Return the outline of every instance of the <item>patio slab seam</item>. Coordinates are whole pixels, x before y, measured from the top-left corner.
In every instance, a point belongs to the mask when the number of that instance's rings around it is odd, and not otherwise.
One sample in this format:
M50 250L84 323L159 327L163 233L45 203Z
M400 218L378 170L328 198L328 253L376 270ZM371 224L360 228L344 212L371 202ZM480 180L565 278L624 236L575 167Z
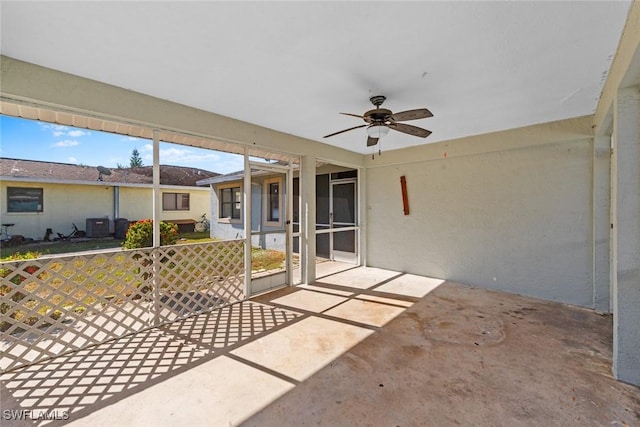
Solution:
M372 296L398 300L408 302L414 303L420 300L422 298L412 296L399 294L388 292L375 290L379 285L375 285L369 288L359 289L361 288L350 288L347 286L336 285L328 283L319 282L315 282L314 287L324 287L338 291L344 291L348 290L352 294L351 297L356 297L362 295ZM381 286L389 282L390 280L380 284ZM311 289L309 290L316 291L315 289Z

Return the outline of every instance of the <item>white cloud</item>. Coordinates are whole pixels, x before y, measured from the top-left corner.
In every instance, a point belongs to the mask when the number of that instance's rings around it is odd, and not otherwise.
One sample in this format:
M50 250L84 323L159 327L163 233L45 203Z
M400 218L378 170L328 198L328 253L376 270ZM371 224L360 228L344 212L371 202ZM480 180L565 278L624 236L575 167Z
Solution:
M185 165L224 174L233 172L244 169L244 160L242 156L214 151L196 149L171 147L173 148L160 149L160 163L165 164L176 164Z
M81 130L72 130L68 132L67 131L67 135L73 137L78 137L90 135L92 133Z
M69 129L69 127L67 126L55 124L38 122L38 124L41 128L42 130L46 130L51 131L51 133L55 136L60 136L65 134Z
M77 159L75 157L71 156L69 158L68 156L68 161L71 163L77 163Z
M79 142L74 140L63 140L56 143L52 144L53 147L63 148L76 146L79 145Z
M160 149L160 162L163 164L186 163L200 164L207 163L216 162L220 160L220 155L215 152L199 151L201 150L195 151L190 149L176 148L172 148Z
M227 173L242 170L244 166L244 161L242 156L234 155L216 151L183 146L175 144L161 143L160 154L160 163L167 165L189 166L216 172L221 173ZM149 166L153 165L153 144L149 143L136 148L137 148L143 161L144 165ZM120 163L126 166L129 166L129 156L124 161L122 157L118 159L114 156L111 160L116 163Z
M78 129L74 129L68 126L55 124L38 122L38 124L42 130L49 131L56 137L64 136L68 136L76 138L78 137L91 135L90 132Z

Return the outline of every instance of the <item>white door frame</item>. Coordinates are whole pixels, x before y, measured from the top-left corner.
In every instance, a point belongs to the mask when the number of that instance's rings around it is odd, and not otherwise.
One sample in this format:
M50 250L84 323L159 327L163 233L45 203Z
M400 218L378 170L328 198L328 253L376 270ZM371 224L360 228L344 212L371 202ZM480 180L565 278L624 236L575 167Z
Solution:
M333 180L330 178L329 182L330 186L329 196L330 214L329 212L330 228L330 260L352 263L357 264L359 255L358 244L359 240L358 235L359 231L358 220L358 182L357 178L349 178ZM354 222L342 223L338 223L334 221L334 185L353 184L354 216ZM354 253L334 250L334 233L354 231ZM334 228L334 224L343 225L345 227Z
M245 253L245 268L246 274L245 285L247 289L247 297L271 288L283 285L293 285L293 264L292 260L293 238L292 228L293 206L293 165L290 161L288 166L262 163L249 160L247 155L245 158L245 183L244 187L245 213L244 219L245 223L245 233L246 239L245 244L249 249ZM279 174L283 177L284 196L282 200L285 208L281 210L284 214L282 219L284 228L285 240L285 269L283 283L280 283L278 278L274 279L270 282L266 279L262 280L267 282L267 288L254 291L253 281L251 277L251 237L256 234L251 231L251 220L251 184L254 171L267 171ZM279 282L272 282L277 279Z

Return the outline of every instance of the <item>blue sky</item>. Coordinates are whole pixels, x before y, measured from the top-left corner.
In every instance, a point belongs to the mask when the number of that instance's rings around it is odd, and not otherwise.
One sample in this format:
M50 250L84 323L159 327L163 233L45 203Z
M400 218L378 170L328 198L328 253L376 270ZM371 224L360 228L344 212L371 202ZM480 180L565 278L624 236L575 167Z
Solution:
M41 122L0 115L0 157L58 162L115 168L119 164L127 167L134 147L140 152L144 165L152 165L152 141L144 139ZM237 155L160 142L160 164L194 167L224 174L243 169L243 157Z

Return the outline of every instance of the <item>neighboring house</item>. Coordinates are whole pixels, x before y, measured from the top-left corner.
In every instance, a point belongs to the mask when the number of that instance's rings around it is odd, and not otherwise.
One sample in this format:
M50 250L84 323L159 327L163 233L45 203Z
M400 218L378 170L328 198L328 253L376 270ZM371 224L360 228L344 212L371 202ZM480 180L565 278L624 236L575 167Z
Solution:
M359 222L357 212L357 170L331 165L323 165L316 169L316 229L323 232L316 235L316 252L319 257L355 261L357 254L357 236L355 230L339 231L340 228L357 227ZM285 250L286 241L285 224L287 188L283 173L259 170L252 173L252 219L251 224L253 245L266 249ZM244 170L198 181L198 185L211 185L211 236L223 239L234 239L244 236L243 205L242 201ZM293 175L293 232L299 232L299 206L296 202L299 197L299 179L297 169ZM298 242L296 237L293 243L293 251L298 253Z
M11 234L41 240L49 228L55 233L69 234L74 223L82 231L87 227L87 219L109 219L109 233L114 233L114 223L116 219L123 218L133 221L152 217L152 167L103 169L99 171L97 167L61 163L16 159L0 158L0 210L2 217L1 224L15 224L7 230ZM214 172L193 168L165 165L160 165L160 187L162 194L161 220L196 220L209 210L210 188L196 185L198 180L219 175Z

